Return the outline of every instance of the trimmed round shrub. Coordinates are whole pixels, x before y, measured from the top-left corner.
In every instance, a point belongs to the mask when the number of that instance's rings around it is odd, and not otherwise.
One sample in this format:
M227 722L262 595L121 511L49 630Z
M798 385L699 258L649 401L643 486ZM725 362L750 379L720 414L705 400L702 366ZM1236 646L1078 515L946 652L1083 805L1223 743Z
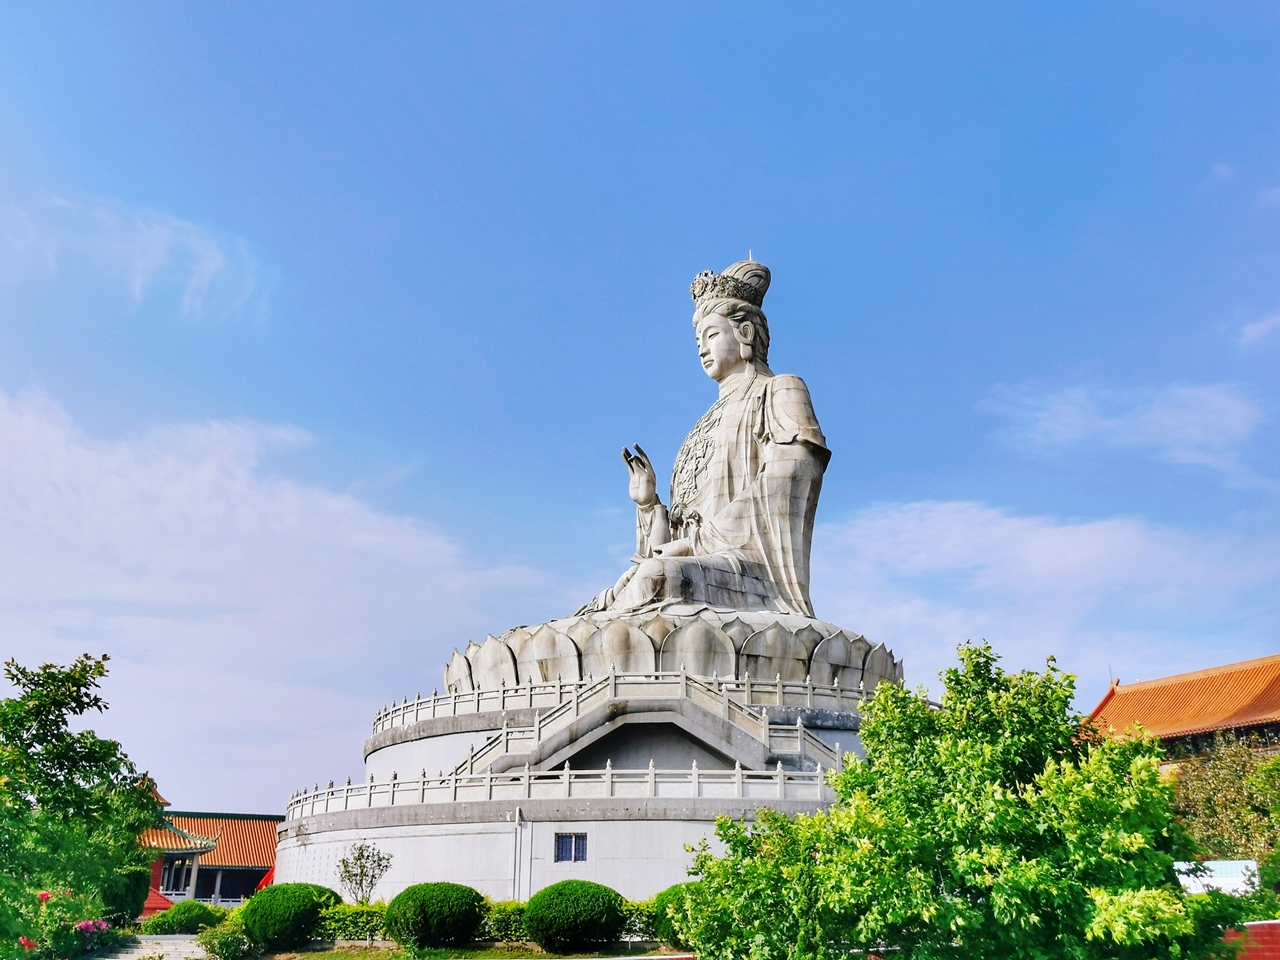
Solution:
M625 923L624 902L620 894L606 886L585 880L565 880L545 888L529 899L524 916L524 926L529 937L541 947L552 950L571 949L618 941Z
M676 910L682 909L684 891L692 885L686 882L674 885L656 894L653 900L653 929L656 939L663 941L679 949L688 949L688 945L681 940L669 915L669 907L673 904Z
M205 929L216 926L225 918L228 912L226 909L215 907L193 900L183 900L174 904L171 908L147 918L141 925L143 933L153 935L196 934Z
M486 903L482 895L472 888L455 883L440 882L414 885L401 892L386 907L384 931L402 947L417 949L455 944L472 941L486 915Z
M252 940L266 950L280 950L305 945L311 938L323 909L341 903L341 897L335 892L319 885L302 883L286 883L267 887L254 894L244 906L241 914L245 931Z

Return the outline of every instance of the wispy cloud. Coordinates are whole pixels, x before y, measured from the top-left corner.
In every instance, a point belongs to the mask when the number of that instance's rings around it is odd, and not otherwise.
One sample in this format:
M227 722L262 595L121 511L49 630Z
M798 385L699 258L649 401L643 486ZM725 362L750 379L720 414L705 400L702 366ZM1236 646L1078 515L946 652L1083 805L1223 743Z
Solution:
M1051 393L1036 393L1026 389L1002 392L982 406L1010 420L1002 435L1025 451L1036 452L1089 443L1115 448L1144 449L1169 462L1207 467L1220 472L1232 485L1271 488L1275 484L1252 471L1242 463L1242 449L1264 419L1261 409L1233 384L1174 385L1156 390L1109 390L1082 386Z
M99 197L76 199L47 195L0 202L0 288L65 289L69 284L84 285L93 297L104 295L135 310L148 300L166 300L177 317L192 322L241 315L261 316L266 310L269 278L246 241L235 237L219 236L194 223L162 213Z
M1044 516L1021 516L977 502L919 502L868 508L842 523L821 525L815 537L813 593L818 613L887 643L907 658L907 681L936 686L936 672L953 661L956 643L986 638L1017 667L1037 666L1049 655L1081 676L1081 707L1087 710L1106 687L1109 668L1130 681L1273 652L1280 616L1280 535L1265 532L1200 534L1157 526L1133 517L1071 522Z
M111 653L116 661L106 690L113 708L93 725L119 738L178 804L278 810L291 790L317 777L361 775L360 749L375 708L393 696L438 688L449 650L487 632L572 608L581 598L535 570L482 565L458 542L420 521L375 510L356 497L274 475L263 467L263 456L311 442L298 428L249 422L184 424L114 441L86 436L55 401L39 393L17 397L0 394L0 654L31 662L64 661L86 650Z
M1280 187L1273 187L1261 191L1258 196L1258 205L1261 207L1280 205Z
M1245 325L1240 328L1239 344L1248 345L1255 343L1275 331L1280 329L1280 312L1277 312Z

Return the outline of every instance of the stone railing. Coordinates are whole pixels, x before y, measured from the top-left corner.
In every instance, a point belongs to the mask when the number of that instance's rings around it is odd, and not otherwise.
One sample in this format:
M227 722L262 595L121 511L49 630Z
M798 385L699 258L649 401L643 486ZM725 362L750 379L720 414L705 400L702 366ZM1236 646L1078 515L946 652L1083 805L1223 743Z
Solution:
M318 786L290 797L285 821L338 811L403 805L505 800L601 798L742 799L765 801L790 800L828 802L835 796L825 783L826 771L784 771L780 763L774 771L720 770L700 770L695 763L687 770L657 770L651 763L648 769L615 770L609 764L603 769L587 770L525 771L501 773L455 774L434 778L398 779L394 774L389 781L354 784Z
M644 693L646 689L669 691L682 675L744 707L764 707L775 706L826 709L841 712L855 712L868 694L860 688L818 685L807 679L803 681L758 681L748 677L742 680L721 680L717 678L697 678L682 672L656 672L644 674L613 674L628 696L670 696L668 692ZM526 708L550 711L606 681L602 678L577 681L559 681L441 695L434 692L428 699L421 696L385 707L376 714L373 725L374 734L399 726L408 726L426 719Z
M768 742L772 755L796 755L802 758L811 758L817 761L819 765L831 768L843 763L844 751L842 745L838 743L833 747L802 724L802 720L798 720L795 725L770 725L768 732ZM851 731L848 739L853 739L855 735Z

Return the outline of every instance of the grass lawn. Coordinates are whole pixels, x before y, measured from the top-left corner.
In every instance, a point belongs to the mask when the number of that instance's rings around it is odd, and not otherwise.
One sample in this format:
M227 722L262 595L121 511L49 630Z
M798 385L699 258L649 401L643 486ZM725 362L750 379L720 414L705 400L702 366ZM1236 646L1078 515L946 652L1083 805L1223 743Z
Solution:
M541 952L537 947L494 946L474 948L460 947L426 949L415 954L399 950L356 948L268 955L264 960L525 960L530 957L539 960L557 960L561 958L583 958L633 956L661 956L661 951L656 950L617 948L600 953L584 953L562 954Z

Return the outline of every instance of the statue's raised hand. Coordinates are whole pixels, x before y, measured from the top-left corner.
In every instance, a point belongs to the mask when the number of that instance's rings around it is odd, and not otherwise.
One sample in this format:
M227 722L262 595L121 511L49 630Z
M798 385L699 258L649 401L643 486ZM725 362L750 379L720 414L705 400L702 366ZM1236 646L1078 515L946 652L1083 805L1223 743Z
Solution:
M622 456L630 474L629 483L629 495L638 506L645 507L660 503L656 490L657 486L656 475L648 456L637 442L634 454L627 448L623 449Z

